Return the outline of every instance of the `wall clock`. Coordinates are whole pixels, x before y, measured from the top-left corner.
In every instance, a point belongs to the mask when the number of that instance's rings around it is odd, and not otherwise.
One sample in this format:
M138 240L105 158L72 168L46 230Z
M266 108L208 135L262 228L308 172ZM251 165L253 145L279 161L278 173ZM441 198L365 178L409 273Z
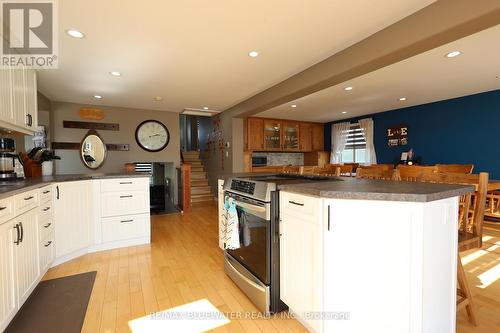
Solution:
M136 129L135 133L135 137L136 141L140 147L147 151L152 152L157 152L163 150L168 144L170 139L170 135L168 130L166 126L162 123L158 121L154 120L146 120L139 124Z

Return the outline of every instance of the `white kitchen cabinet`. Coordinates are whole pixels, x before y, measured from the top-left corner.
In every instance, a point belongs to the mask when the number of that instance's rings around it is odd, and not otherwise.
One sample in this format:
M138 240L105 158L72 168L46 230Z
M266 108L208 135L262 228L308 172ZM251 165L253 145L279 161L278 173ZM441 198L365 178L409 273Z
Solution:
M321 199L307 197L291 193L281 192L280 197L280 231L280 298L290 307L291 311L297 314L301 322L308 328L316 332L320 331L321 322L310 317L314 312L321 312L322 290L322 224Z
M36 210L32 210L19 216L14 219L14 225L19 225L20 235L19 243L14 246L14 254L16 269L16 277L18 306L21 307L34 289L40 277L39 256L39 246L37 218Z
M38 120L36 70L21 68L6 69L0 69L0 127L27 134L33 134L36 129Z
M66 258L66 259L78 256L86 252L89 242L89 238L91 219L91 199L90 195L91 191L90 181L74 181L72 182L64 182L58 183L53 187L54 201L54 218L56 246L56 258Z
M219 236L218 238L219 242L219 246L223 251L224 249L224 239L225 233L223 224L224 202L224 179L218 179L218 218Z
M7 123L14 124L15 120L14 113L14 109L12 106L13 101L12 100L13 95L12 94L12 87L11 68L0 69L0 119Z
M53 261L55 257L55 242L54 233L52 232L45 236L42 240L39 245L39 260L40 270L43 274L48 270Z
M118 241L149 236L148 235L149 219L150 218L149 214L142 214L138 215L133 215L104 218L102 220L102 239L103 243Z
M0 331L3 331L14 316L17 310L17 306L15 276L14 253L14 241L16 236L13 228L14 224L12 221L0 224Z
M107 192L101 193L101 216L106 217L119 216L123 215L138 214L149 212L150 208L149 191L144 190L130 190Z

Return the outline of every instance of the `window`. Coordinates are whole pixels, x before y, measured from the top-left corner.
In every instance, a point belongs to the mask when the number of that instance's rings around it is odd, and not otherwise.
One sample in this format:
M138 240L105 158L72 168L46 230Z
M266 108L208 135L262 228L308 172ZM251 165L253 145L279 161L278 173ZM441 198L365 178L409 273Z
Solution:
M366 141L364 137L363 131L357 123L351 125L350 129L348 130L346 146L342 152L341 159L342 163L365 163L366 161L365 155L366 149Z

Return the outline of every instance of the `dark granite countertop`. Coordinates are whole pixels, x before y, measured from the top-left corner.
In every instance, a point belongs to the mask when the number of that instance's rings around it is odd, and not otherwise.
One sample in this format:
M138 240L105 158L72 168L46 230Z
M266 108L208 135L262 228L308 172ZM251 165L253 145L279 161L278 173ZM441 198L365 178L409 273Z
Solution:
M121 173L113 174L96 173L92 174L81 174L61 175L27 178L23 180L7 181L0 181L0 199L12 196L23 192L42 187L55 183L61 182L83 180L103 179L124 178L132 178L149 177L149 174L135 173L129 174Z
M470 186L447 184L440 184L416 182L359 179L346 177L341 177L342 181L332 181L314 182L298 184L282 185L278 187L280 190L325 198L344 199L376 200L393 201L422 202L428 202L462 195L473 191L474 187Z

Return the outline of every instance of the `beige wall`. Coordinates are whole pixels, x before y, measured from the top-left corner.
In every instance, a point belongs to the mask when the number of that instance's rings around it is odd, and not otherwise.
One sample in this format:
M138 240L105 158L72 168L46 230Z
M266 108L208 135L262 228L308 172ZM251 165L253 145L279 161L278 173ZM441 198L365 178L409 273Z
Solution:
M130 151L109 151L106 159L102 167L96 170L90 170L84 166L79 156L79 152L75 150L56 150L57 155L61 157L61 161L56 161L56 174L74 174L100 172L109 173L123 172L125 162L173 162L177 167L180 162L179 152L180 148L179 114L171 112L97 106L105 112L106 118L99 122L114 123L119 123L120 131L97 131L105 143L122 144L130 144ZM52 102L52 141L57 142L81 142L88 130L63 128L63 120L84 121L78 114L81 107L97 107L95 106L85 105L62 102ZM170 142L164 150L154 153L148 152L140 148L135 141L135 131L138 124L147 119L152 119L160 121L167 126L170 133Z

